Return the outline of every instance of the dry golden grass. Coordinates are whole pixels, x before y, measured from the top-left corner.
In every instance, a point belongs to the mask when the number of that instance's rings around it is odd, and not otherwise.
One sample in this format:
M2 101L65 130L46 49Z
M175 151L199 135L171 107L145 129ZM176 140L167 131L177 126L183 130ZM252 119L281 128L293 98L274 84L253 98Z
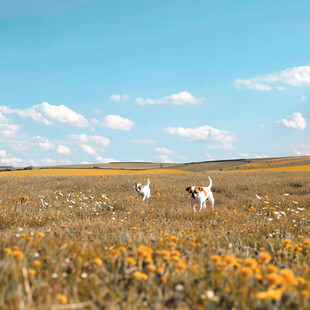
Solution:
M296 157L289 159L285 158L277 159L272 159L266 160L262 159L257 162L251 162L240 166L240 169L265 168L277 168L277 166L281 167L281 168L286 165L288 165L292 166L301 164L304 162L309 162L310 158L310 157ZM295 170L293 171L297 171L299 170Z
M240 170L236 170L224 171L224 173L237 172L241 172L239 171L246 172L252 172L257 171L255 172L262 171L267 171L290 172L306 171L310 171L310 164L305 164L307 165L297 165L276 167L264 168L265 167L258 168L244 169Z
M310 209L310 174L306 172L241 172L237 173L211 173L215 200L215 212L209 209L194 213L189 206L189 198L185 189L189 185L208 185L207 173L123 175L90 176L0 177L0 309L214 309L310 309L310 246L309 231ZM143 202L135 195L134 182L144 182L150 177L152 196L148 201Z
M140 170L131 170L109 169L37 169L35 170L29 170L7 171L1 172L0 176L22 177L51 176L91 176L114 175L123 175L132 174L136 175L143 174L169 174L186 173L190 172L176 169L162 169Z

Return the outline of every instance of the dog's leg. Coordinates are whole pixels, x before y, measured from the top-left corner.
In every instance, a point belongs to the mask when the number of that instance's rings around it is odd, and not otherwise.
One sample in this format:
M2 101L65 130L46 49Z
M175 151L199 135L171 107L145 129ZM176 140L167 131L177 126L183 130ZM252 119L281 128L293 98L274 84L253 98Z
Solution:
M192 200L191 205L192 209L193 207L194 212L196 212L195 205L195 204Z
M201 212L203 205L203 204L200 200L199 207L199 212Z
M212 204L212 208L214 211L214 198L212 194L212 192L210 196L211 197L209 197Z
M143 198L142 201L144 201L146 197L147 196L143 194Z

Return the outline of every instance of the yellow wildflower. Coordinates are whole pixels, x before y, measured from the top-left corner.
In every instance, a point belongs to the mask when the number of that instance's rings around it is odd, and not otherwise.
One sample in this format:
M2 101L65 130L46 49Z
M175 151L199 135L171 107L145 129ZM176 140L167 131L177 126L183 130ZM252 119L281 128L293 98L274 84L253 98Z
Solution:
M147 267L148 271L156 271L156 266L153 264L149 264Z
M148 275L142 272L138 271L137 271L133 273L134 278L141 280L146 280L148 279Z
M103 262L101 258L95 258L94 261L95 264L99 266L100 266L104 263Z
M10 248L4 248L4 253L8 254L12 254L10 253L12 252Z
M60 302L62 304L67 304L68 300L66 296L62 294L57 294L56 298L58 302Z
M16 251L12 251L14 252L12 253L14 258L17 259L22 259L24 257L24 253L23 252L19 250L14 250Z
M241 274L245 276L250 276L254 273L253 272L252 268L248 267L243 267L241 270Z
M124 260L130 265L135 265L136 264L136 260L132 257L128 257Z

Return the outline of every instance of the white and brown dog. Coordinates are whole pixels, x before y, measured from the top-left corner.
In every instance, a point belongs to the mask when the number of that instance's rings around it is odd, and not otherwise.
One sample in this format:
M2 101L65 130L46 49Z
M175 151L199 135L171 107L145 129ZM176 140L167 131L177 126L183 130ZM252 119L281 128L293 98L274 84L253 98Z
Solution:
M211 192L212 181L210 177L208 177L210 182L210 184L208 187L204 187L192 186L186 188L186 192L187 190L191 195L191 205L194 211L195 213L196 211L195 206L199 204L199 211L201 211L203 207L206 208L206 201L209 200L211 201L213 210L214 210L214 199L212 191Z
M135 187L138 194L142 196L142 200L143 202L146 198L150 198L151 193L150 190L150 186L149 188L150 182L148 178L148 182L147 185L144 185L140 183L135 183Z

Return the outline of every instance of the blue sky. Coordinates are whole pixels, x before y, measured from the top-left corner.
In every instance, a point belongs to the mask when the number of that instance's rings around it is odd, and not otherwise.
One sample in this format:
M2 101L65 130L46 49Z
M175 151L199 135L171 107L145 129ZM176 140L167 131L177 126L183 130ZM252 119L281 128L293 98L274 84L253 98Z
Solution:
M270 1L223 0L205 1L157 1L41 0L0 0L0 164L17 166L92 163L121 161L184 162L240 158L271 157L297 155L310 155L310 36L309 1L274 0Z

